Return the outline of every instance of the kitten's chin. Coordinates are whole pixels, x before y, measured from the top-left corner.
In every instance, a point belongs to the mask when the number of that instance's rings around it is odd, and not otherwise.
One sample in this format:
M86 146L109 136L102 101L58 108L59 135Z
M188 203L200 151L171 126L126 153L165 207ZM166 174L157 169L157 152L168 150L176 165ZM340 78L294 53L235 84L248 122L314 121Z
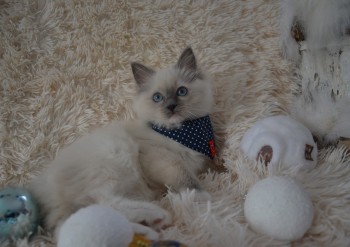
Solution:
M169 129L171 129L180 128L184 121L185 122L187 120L195 119L190 117L192 116L186 116L175 113L171 115L170 115L165 119L167 120L161 121L163 122L158 124L162 126L163 126ZM201 117L207 115L209 115L209 113L205 113L201 114L197 114Z
M168 121L170 122L166 123L166 128L171 129L173 129L180 128L183 122L184 121Z
M169 117L165 120L159 123L158 124L165 127L169 129L173 129L181 127L182 123L186 120L182 117L176 114L173 114L173 115Z

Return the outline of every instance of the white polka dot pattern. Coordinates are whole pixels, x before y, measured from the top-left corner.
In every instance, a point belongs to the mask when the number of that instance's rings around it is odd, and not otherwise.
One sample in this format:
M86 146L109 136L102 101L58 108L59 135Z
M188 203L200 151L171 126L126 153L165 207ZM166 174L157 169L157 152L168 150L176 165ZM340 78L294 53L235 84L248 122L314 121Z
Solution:
M173 129L169 129L153 124L151 124L152 129L165 136L185 146L203 154L207 156L212 159L214 158L216 154L215 147L213 130L209 116L205 116L200 118L192 120L188 120L184 122L180 128Z

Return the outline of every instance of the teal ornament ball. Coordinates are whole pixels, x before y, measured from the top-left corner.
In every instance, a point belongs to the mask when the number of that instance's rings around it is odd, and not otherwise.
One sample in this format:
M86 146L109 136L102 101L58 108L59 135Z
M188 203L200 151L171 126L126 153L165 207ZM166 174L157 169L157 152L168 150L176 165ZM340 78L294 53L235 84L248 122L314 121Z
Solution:
M36 232L38 226L39 220L39 213L38 206L28 191L22 188L5 188L0 191L0 241L21 239L30 236Z

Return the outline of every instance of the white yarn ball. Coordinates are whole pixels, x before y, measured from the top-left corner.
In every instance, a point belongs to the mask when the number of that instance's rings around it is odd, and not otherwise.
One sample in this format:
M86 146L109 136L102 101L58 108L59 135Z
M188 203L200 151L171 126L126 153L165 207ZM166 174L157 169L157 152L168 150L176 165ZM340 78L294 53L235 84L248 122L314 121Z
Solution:
M244 211L247 221L253 230L257 232L271 237L275 239L291 241L300 239L311 226L313 218L313 206L309 196L300 184L290 178L273 176L264 179L256 183L250 190L247 195L244 206Z
M68 218L61 227L58 238L58 247L97 247L95 246L113 247L118 246L123 247L127 247L132 240L134 233L131 224L125 216L117 211L111 208L99 205L93 205L79 210Z

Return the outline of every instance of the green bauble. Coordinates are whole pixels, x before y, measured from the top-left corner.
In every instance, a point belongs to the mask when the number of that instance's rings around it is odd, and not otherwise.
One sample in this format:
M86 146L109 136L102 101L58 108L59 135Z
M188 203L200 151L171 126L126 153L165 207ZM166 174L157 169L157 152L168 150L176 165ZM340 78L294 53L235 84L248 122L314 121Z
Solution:
M28 237L35 233L37 229L39 221L39 212L37 203L33 199L33 198L28 191L22 188L16 188L12 187L0 190L0 241L3 241L7 239L14 240L23 238Z

